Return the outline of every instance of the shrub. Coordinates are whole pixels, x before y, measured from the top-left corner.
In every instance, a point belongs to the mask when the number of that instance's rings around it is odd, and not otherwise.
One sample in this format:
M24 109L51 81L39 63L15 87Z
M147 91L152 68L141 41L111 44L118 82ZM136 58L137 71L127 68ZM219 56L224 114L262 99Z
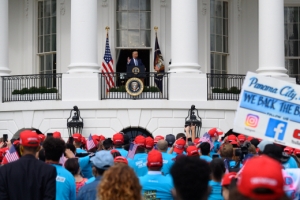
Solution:
M34 86L28 89L29 88L23 88L20 90L15 90L11 93L14 95L19 94L35 94L52 93L56 93L58 92L57 88L50 88L48 89L45 87L44 86L39 88Z

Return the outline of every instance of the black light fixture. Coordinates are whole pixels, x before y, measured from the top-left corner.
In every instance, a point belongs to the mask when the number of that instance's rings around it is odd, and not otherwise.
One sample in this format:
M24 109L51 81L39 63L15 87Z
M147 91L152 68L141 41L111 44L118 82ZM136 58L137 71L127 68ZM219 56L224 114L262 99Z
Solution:
M83 125L83 120L80 115L80 111L77 106L74 106L72 110L70 111L70 115L68 119L67 120L67 125L69 136L71 138L74 133L78 133L82 134ZM73 111L74 113L74 114L72 118L71 118Z
M188 112L188 116L185 119L185 126L189 126L193 125L196 126L196 131L195 129L196 137L200 137L200 135L202 124L202 118L199 116L198 111L195 107L195 105L192 105ZM195 111L197 112L197 116L195 115Z

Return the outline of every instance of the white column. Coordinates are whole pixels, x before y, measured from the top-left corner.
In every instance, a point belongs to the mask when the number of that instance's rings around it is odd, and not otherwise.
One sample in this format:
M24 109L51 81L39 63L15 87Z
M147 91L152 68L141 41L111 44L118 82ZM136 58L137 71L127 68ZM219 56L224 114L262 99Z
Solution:
M284 0L259 0L259 68L257 69L257 73L268 76L281 77L287 77L285 66L284 55Z
M171 43L172 53L171 51L172 64L169 66L170 72L200 72L200 66L198 62L198 28L198 11L197 0L190 0L186 1L180 0L172 0L171 3L172 4L171 9L172 16L171 19Z
M94 72L99 72L98 56L97 45L97 32L98 28L97 19L97 0L72 0L71 3L71 63L69 66L69 73Z
M0 76L5 76L9 75L11 71L8 67L9 67L8 62L9 64L8 49L8 6L8 0L0 0Z

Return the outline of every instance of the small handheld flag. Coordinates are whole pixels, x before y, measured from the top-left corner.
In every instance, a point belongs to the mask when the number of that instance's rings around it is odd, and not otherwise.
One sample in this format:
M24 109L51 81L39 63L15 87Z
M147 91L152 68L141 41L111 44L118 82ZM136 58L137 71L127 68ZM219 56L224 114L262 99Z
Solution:
M96 147L96 146L92 138L91 133L89 137L88 136L87 145L87 150L89 150L95 147Z
M133 159L137 148L139 146L136 144L131 143L129 149L128 153L127 158L129 158Z
M18 153L17 152L13 144L10 149L6 151L5 158L7 159L8 163L13 162L19 159Z

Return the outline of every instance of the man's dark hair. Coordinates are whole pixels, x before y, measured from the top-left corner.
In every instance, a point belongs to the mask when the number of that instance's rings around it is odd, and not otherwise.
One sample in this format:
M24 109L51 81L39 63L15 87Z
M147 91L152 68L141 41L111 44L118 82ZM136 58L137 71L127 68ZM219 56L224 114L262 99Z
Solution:
M208 196L208 183L210 174L210 170L209 166L207 162L199 158L195 158L186 156L181 156L176 160L170 171L171 176L172 175L175 188L178 195L182 200L201 200Z
M264 154L278 161L279 162L281 162L282 152L282 148L274 144L267 144L264 149L263 154Z
M103 141L103 146L105 150L108 150L113 147L113 140L112 142L111 138L108 138Z
M183 133L178 133L176 136L176 140L182 137L183 138L187 136Z
M45 148L45 158L46 160L59 161L60 158L65 151L65 142L62 140L58 138L49 137L44 141L43 146L44 150Z
M260 143L259 140L254 138L255 139L253 139L249 142L255 146L256 149L259 143Z
M66 144L66 149L70 149L75 155L76 153L76 148L73 144L67 143Z
M208 155L210 152L210 144L208 142L204 142L200 144L200 148L202 156L203 155Z
M221 182L223 175L225 172L226 171L224 161L220 158L217 158L213 159L210 163L210 167L211 173L216 180L216 181Z
M38 156L39 160L43 161L44 163L45 161L45 150L43 149L42 148L39 152Z
M73 175L76 175L78 173L79 169L79 167L78 158L69 158L65 163L64 165L67 170Z

